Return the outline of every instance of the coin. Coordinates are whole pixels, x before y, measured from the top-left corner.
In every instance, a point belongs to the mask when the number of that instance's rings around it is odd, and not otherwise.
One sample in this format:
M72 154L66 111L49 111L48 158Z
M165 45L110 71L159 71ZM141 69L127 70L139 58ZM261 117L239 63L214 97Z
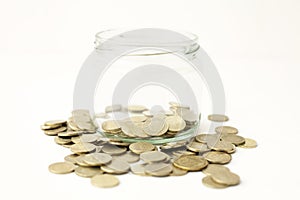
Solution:
M151 163L145 166L145 170L146 174L148 174L152 176L154 176L161 177L170 175L170 174L172 171L173 170L172 165L164 163Z
M158 117L152 117L154 118L147 119L143 126L143 130L147 135L152 136L160 136L166 133L168 129L169 128L167 123L162 119Z
M208 152L202 155L203 157L211 163L220 164L225 164L230 162L231 160L231 155L224 152L220 152L213 151L209 152Z
M206 144L197 142L192 142L188 144L187 147L188 150L198 153L200 152L201 153L205 152L210 151L210 150Z
M182 155L173 162L174 166L188 171L199 171L206 167L208 165L208 161L202 157L195 155Z
M95 119L96 118L108 119L109 117L110 116L106 113L96 113L95 115Z
M253 148L257 147L257 142L255 140L248 138L243 138L245 139L245 143L241 145L237 146L239 147L244 148Z
M67 127L59 127L59 128L47 130L44 131L45 134L49 136L55 136L59 133L63 132L63 131L67 130Z
M207 175L212 175L216 173L225 173L230 172L229 168L225 167L224 165L216 164L209 164L206 168L202 170L203 173Z
M57 125L51 125L53 126L46 125L42 125L40 126L41 130L45 130L43 131L48 130L55 129L61 127L61 125L59 124Z
M49 169L50 172L57 174L65 174L73 172L75 169L75 165L69 162L56 162L58 163L54 163L50 165L48 169Z
M127 105L127 110L130 112L142 112L146 110L148 110L145 106L139 105L129 105L128 107Z
M95 145L88 143L75 143L77 144L73 144L70 148L73 153L77 153L78 154L82 153L86 153L94 151L96 147Z
M148 151L150 152L145 152L140 154L140 158L145 162L148 163L155 162L159 162L164 160L168 158L168 155L162 152L156 151Z
M213 180L211 176L207 176L203 178L202 181L203 185L204 185L211 188L220 189L226 188L229 186L222 184L218 183Z
M101 168L87 167L82 167L80 166L75 169L75 174L82 177L87 178L93 177L94 176L98 174L103 174L103 172L99 169Z
M91 153L93 154L88 154L83 157L83 162L87 163L90 166L100 166L108 163L111 162L112 158L109 154L101 153Z
M122 107L121 105L117 104L109 106L108 105L105 109L105 111L106 113L113 112L121 111Z
M115 158L123 160L129 163L134 163L138 161L139 161L140 157L138 155L131 152L127 152L127 153L119 155L116 155L112 157Z
M169 127L169 131L173 132L177 132L183 130L185 128L186 124L184 120L179 116L175 116L177 115L173 116L170 116L166 117L166 123L167 123Z
M125 147L120 147L110 144L106 144L102 147L102 151L105 153L112 155L116 155L121 154L127 151L127 148Z
M172 176L180 176L184 175L188 173L188 171L186 170L181 169L174 166L173 165L173 169L171 175Z
M55 127L56 126L64 126L68 123L67 122L66 120L50 120L52 121L48 121L44 123L44 125L52 127L50 126L54 127L53 126Z
M125 121L128 120L132 122L143 122L147 120L148 118L145 116L132 116L132 117L125 119Z
M232 152L230 153L234 152L235 148L235 147L232 143L224 141L218 141L217 143L213 144L214 143L210 144L208 142L208 147L213 150L218 151L223 151L228 153Z
M113 120L108 120L102 123L102 129L105 131L109 131L107 132L112 131L116 131L121 129L121 128L118 122Z
M230 126L218 126L220 127L216 127L215 130L217 133L228 134L236 134L238 133L238 129L235 128Z
M76 154L71 154L69 155L64 157L64 159L66 162L70 162L74 164L76 164L76 158L79 156Z
M208 120L216 122L225 122L229 120L229 117L225 116L227 115L216 114L212 114L208 116Z
M188 111L182 114L181 116L186 123L189 124L194 124L199 119L198 115L197 115L193 112L190 110L188 110Z
M153 144L145 142L135 142L137 143L132 143L129 147L129 148L133 153L140 154L144 152L151 151L152 151L156 148L155 147Z
M218 134L200 134L195 137L196 141L197 141L201 143L206 143L204 144L208 143L212 144L217 142L218 140L219 142L220 135Z
M235 145L240 145L244 143L245 143L245 139L242 137L238 135L234 134L226 134L221 136L221 140L224 141L229 142Z
M119 185L119 181L118 178L112 175L106 174L102 174L104 175L97 175L91 178L91 184L97 187L103 188L107 188L114 187L118 185Z
M146 164L134 164L136 165L131 165L130 169L132 173L138 175L142 176L146 176L147 174L145 172L145 168Z
M72 143L71 139L69 138L64 138L56 136L54 138L55 143L59 144L60 145L68 144Z
M96 142L99 138L99 134L84 134L80 136L80 141L83 143L91 143Z
M114 157L111 162L105 165L101 166L101 170L103 170L105 172L115 174L122 174L127 173L130 169L130 165L126 162L125 161L120 159L115 159Z
M162 149L165 150L177 148L185 146L187 143L186 141L180 141L178 142L172 142L165 144L159 147Z
M240 182L240 177L236 174L229 171L225 172L218 172L211 175L212 179L216 182L220 184L229 185L229 186L238 185Z

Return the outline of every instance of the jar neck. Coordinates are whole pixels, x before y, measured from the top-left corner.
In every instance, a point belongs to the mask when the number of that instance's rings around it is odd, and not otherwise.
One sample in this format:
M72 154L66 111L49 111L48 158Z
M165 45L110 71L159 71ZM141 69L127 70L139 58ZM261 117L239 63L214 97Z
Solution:
M200 47L197 41L197 36L193 34L189 34L188 36L178 35L180 36L174 36L168 37L167 32L169 30L155 29L140 29L136 30L124 32L113 30L103 31L96 34L95 45L95 49L98 51L104 51L117 49L123 47L134 48L138 49L136 53L128 54L131 56L143 56L158 55L176 53L186 54L187 55L196 53ZM138 53L140 49L145 50L143 49L152 50L142 53Z

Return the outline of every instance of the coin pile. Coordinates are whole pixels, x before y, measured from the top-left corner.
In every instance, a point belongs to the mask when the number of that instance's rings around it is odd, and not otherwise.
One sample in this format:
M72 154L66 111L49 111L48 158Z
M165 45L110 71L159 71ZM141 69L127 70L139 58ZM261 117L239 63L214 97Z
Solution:
M72 116L67 120L57 120L45 122L41 127L46 135L53 136L56 143L64 147L69 148L72 153L64 158L65 162L60 162L54 163L49 166L49 171L56 174L65 174L74 172L78 176L91 179L91 184L97 187L105 188L117 186L120 183L116 175L130 173L142 176L164 177L169 176L181 176L190 172L201 171L207 176L202 179L203 185L214 188L224 188L240 184L240 177L224 166L232 160L231 154L236 151L236 147L245 148L253 148L257 146L256 142L252 139L244 138L238 135L238 129L230 126L220 126L215 129L215 133L201 133L192 138L190 141L182 141L167 143L159 145L154 145L149 142L143 142L143 138L150 138L168 134L170 131L174 135L197 121L194 116L192 118L187 106L171 102L171 109L163 114L159 113L153 113L142 106L128 106L127 111L135 113L142 113L144 114L129 118L132 120L113 121L109 120L105 121L101 124L103 130L112 134L124 134L128 137L140 137L141 141L133 143L126 143L121 141L111 140L97 132L97 125L94 124L92 118L87 110L76 110L72 112ZM106 114L98 114L101 118L108 119L107 113L120 111L123 107L114 105L106 108ZM211 115L207 118L212 121L222 122L228 121L229 117L222 115ZM136 125L141 131L132 130L132 127L126 127L129 122Z
M149 111L146 107L139 105L132 105L124 108L120 105L115 105L106 107L105 110L106 113L121 112L123 109L130 112L134 114L132 116L117 120L107 120L102 123L101 127L103 132L107 134L107 136L118 136L126 138L145 138L170 137L174 137L189 129L195 125L199 119L199 116L197 115L187 106L172 102L170 102L170 110L166 111L162 110L155 112Z

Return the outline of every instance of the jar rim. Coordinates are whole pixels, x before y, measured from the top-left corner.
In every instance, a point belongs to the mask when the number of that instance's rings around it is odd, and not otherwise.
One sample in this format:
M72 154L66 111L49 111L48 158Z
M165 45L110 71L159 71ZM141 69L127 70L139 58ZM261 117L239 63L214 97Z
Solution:
M108 40L113 44L117 46L125 46L146 47L154 47L158 48L179 47L185 49L185 53L189 53L193 52L198 49L199 45L197 44L198 36L192 33L183 31L175 31L183 35L180 39L178 38L170 38L166 35L159 35L157 40L153 37L149 35L150 40L147 40L147 34L151 34L151 28L147 28L143 29L138 29L144 31L145 35L140 39L139 35L134 35L133 33L132 37L126 37L121 33L125 33L129 31L133 31L135 29L110 29L102 31L96 33L95 38L95 49L101 49L101 44ZM160 37L165 37L163 43ZM162 29L160 30L165 30L170 31L172 30ZM155 34L158 33L154 31L153 33ZM136 32L138 34L141 32ZM159 29L155 29L155 30L159 30ZM164 31L161 32L164 33Z

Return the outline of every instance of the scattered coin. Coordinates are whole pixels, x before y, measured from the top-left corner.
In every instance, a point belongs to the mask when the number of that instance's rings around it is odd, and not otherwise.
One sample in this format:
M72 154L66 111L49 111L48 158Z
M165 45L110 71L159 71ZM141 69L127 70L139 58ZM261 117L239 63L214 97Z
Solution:
M208 161L202 157L195 155L182 155L173 162L174 166L179 168L182 169L189 171L199 171L206 167L208 165Z
M118 122L117 122L113 120L109 120L102 123L102 128L103 130L108 132L112 131L116 131L121 129L121 128Z
M136 165L131 165L131 166L130 168L132 173L138 175L142 176L146 176L145 169L146 164L134 164Z
M225 167L224 165L216 164L209 164L206 168L202 170L203 173L207 175L211 175L219 172L222 173L226 173L230 171L229 168Z
M203 178L202 181L203 185L204 185L211 188L220 189L226 188L229 186L222 184L218 183L213 180L211 176L207 176Z
M221 140L224 141L229 142L235 145L240 145L245 143L245 139L241 136L234 134L226 134L221 136Z
M71 154L69 155L64 157L64 159L66 162L70 162L74 164L76 164L76 158L79 156L76 154Z
M145 162L147 163L158 162L166 160L168 157L168 155L162 152L156 151L148 151L150 152L145 152L140 154L140 158Z
M139 154L149 151L153 151L155 148L155 146L150 143L144 142L139 142L135 143L132 143L129 147L130 150L134 153Z
M257 146L257 142L255 140L248 138L243 138L245 139L245 143L238 146L238 147L245 148L256 148Z
M59 133L63 132L63 131L67 130L67 127L59 127L59 128L47 130L44 131L45 134L51 136L55 136Z
M206 143L204 144L208 143L213 144L219 141L220 139L220 135L218 134L200 134L195 137L196 141L200 142L201 143Z
M210 150L206 144L197 142L192 142L188 144L187 147L188 150L198 153L202 153L205 152L210 151Z
M226 164L230 162L231 160L231 155L227 153L223 152L211 151L212 152L208 152L202 155L203 157L211 163L220 164Z
M52 127L51 126L53 127L54 125L54 127L57 126L64 126L68 123L67 122L66 120L53 120L45 122L45 124L44 125Z
M91 178L91 184L97 187L103 188L107 188L114 187L118 185L119 185L119 181L118 178L112 175L106 174L102 174L104 175L97 175Z
M217 114L213 114L208 116L208 120L216 122L225 122L229 120L229 119L230 118L225 115Z
M134 163L139 161L140 157L138 155L131 152L127 152L127 153L119 155L112 156L115 158L123 160L129 163Z
M89 178L99 174L103 174L103 172L99 169L101 168L87 167L82 167L80 166L75 169L75 174L82 177L87 178Z
M146 174L148 174L152 176L154 176L161 177L170 175L173 169L172 165L164 163L151 163L145 166L145 170Z
M73 172L75 169L75 165L69 162L57 162L59 163L54 163L49 166L49 171L56 174L65 174Z
M171 175L172 176L182 176L188 173L188 171L186 170L181 169L174 166L173 165L173 169Z
M130 169L130 165L126 162L124 160L118 159L111 159L113 160L109 163L105 165L101 166L101 170L102 170L107 173L116 174L122 174L127 173Z
M236 174L229 171L225 172L222 172L224 173L218 172L217 172L211 175L211 178L216 182L220 184L222 184L230 186L238 185L240 182L240 177Z
M102 151L105 153L112 155L116 155L121 154L127 151L127 148L125 147L118 147L114 145L110 144L106 144L102 147Z
M216 127L215 131L218 133L225 134L236 134L238 133L238 129L235 128L230 126L218 126L220 127Z
M209 144L211 143L208 143L208 147L213 150L218 151L223 151L229 153L233 153L235 151L235 147L232 143L224 141L218 141L218 142L214 144L213 143Z
M100 166L105 164L109 164L107 163L111 162L112 158L109 154L101 153L90 153L92 154L88 154L83 157L83 162L87 163L90 166Z
M73 153L78 153L76 154L84 153L88 153L94 151L96 147L95 145L88 143L75 143L77 144L73 144L70 148Z

